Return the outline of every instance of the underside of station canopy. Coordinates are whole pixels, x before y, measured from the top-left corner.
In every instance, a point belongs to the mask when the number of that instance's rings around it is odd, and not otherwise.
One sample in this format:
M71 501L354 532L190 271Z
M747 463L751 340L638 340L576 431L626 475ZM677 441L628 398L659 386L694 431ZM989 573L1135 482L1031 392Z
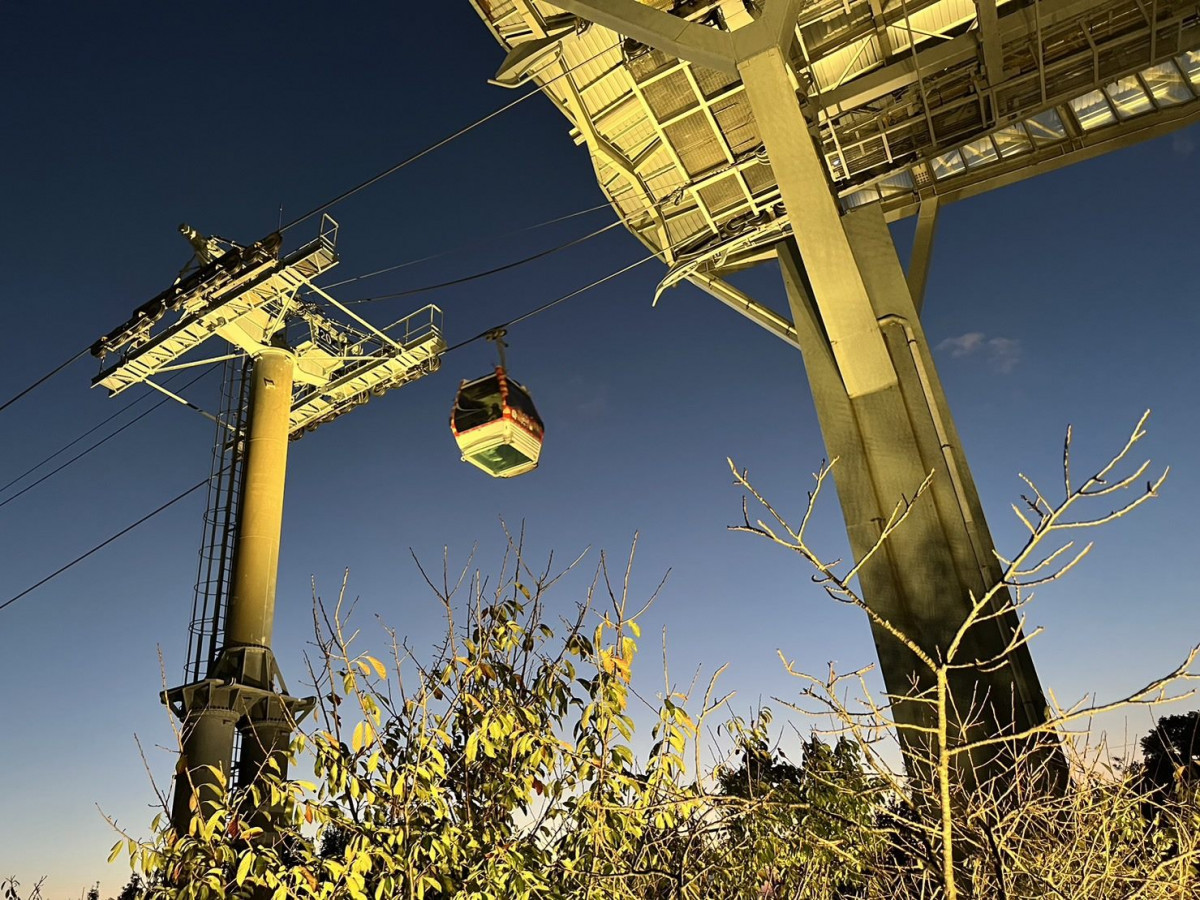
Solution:
M927 197L949 203L1179 128L1200 119L1200 5L1191 0L814 0L800 7L789 55L806 119L823 156L831 188L843 210L878 202L890 222L915 213ZM737 75L676 58L596 24L584 22L546 0L470 0L508 53L498 82L538 84L572 124L572 137L592 155L599 184L628 228L674 270L670 282L697 272L729 271L760 261L791 227L744 88ZM763 0L640 0L644 5L723 31L750 26L760 14Z

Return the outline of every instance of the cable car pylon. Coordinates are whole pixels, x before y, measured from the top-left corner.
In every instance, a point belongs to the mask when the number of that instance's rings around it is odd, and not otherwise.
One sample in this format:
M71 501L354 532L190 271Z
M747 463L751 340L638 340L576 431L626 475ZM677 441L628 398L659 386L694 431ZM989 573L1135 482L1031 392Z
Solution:
M532 471L538 465L544 437L544 425L526 387L507 376L506 329L497 328L487 334L486 339L496 345L500 362L493 372L473 380L460 382L450 419L451 429L462 455L462 459L494 477L510 478Z
M220 584L193 622L187 684L165 691L162 699L180 720L181 755L170 818L177 834L187 834L194 819L207 820L229 786L252 787L269 768L286 778L291 737L297 723L315 706L315 699L290 696L272 648L288 447L290 442L381 394L437 370L445 348L439 308L430 305L382 330L356 315L313 282L337 263L337 223L326 215L317 238L284 256L278 231L247 248L180 228L196 252L196 266L91 347L103 367L92 383L115 395L139 383L154 386L155 375L244 356L250 360L245 423L224 423L233 433L226 456L241 469L237 484L223 483L237 514L224 520L225 534L215 537L206 531L206 546L219 546L220 557L212 576ZM270 841L286 810L267 797L250 817ZM191 356L216 335L233 346L233 352L202 360ZM231 564L226 568L223 548L232 546ZM227 472L225 461L213 473Z

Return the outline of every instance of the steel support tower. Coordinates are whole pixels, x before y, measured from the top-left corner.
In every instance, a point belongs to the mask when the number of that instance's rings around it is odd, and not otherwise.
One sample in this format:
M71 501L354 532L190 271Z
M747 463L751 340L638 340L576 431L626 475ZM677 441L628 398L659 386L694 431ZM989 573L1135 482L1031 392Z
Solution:
M872 625L883 675L913 774L920 728L932 725L930 708L909 698L932 688L932 675L888 628L904 633L933 658L942 658L972 601L1002 580L990 535L919 317L939 206L1200 120L1200 16L1194 4L1127 0L516 0L470 0L508 54L494 81L509 87L536 83L554 101L592 157L599 183L628 228L671 267L660 289L688 280L801 350L827 448L853 554L860 561L876 544L891 512L933 472L930 494L860 571L863 598L881 621ZM1008 655L1006 667L960 671L949 687L961 721L972 738L1018 733L1047 721L1045 698L1008 595L1001 595L990 623L970 630L961 657L982 661ZM791 320L736 289L724 277L750 265L779 261ZM917 241L908 273L902 269L887 223L918 213ZM969 781L1004 772L999 760L980 753L963 772ZM1056 782L1064 770L1056 751L1043 754Z
M139 382L163 389L152 380L159 374L244 356L250 360L244 432L231 422L218 423L234 432L215 455L226 462L211 477L221 482L227 465L241 471L236 492L222 482L214 491L237 500L222 534L213 535L208 521L203 552L222 560L231 549L231 569L220 562L199 589L210 593L212 602L199 604L207 620L192 623L194 659L188 659L189 683L164 692L163 698L181 722L181 761L177 770L171 820L178 834L186 833L196 817L207 817L230 785L252 787L268 767L286 778L291 737L297 723L313 708L316 699L291 696L271 650L289 442L376 396L436 370L444 348L440 310L431 305L383 330L376 329L317 287L312 280L336 265L336 224L326 216L319 238L280 259L280 236L275 234L249 247L224 246L180 226L197 251L195 271L185 271L172 287L138 309L127 323L92 346L105 365L93 383L116 394ZM264 797L252 813L252 822L270 835L284 810ZM215 335L233 345L233 353L210 359L184 359ZM240 419L240 402L229 402L231 418Z

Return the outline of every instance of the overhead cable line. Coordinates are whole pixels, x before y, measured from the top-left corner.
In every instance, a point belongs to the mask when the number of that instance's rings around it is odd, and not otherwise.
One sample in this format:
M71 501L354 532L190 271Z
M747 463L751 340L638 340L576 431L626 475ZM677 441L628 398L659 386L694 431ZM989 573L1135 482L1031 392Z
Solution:
M0 488L0 493L2 493L57 457L85 438L126 413L136 405L152 396L148 393L140 396L133 401L127 404L100 422L85 431L12 479Z
M283 233L332 207L476 129L529 99L540 94L546 87L570 75L577 69L594 61L620 45L612 45L577 63L558 75L541 83L534 89L442 139L434 143L296 218L278 228L279 233ZM1 412L89 352L90 345L79 352L0 405Z
M279 233L283 233L395 173L492 120L543 91L546 87L571 74L577 69L594 61L620 45L613 45L602 50L592 56L577 63L558 75L540 84L536 88L429 146L406 158L278 228ZM90 345L79 352L0 405L1 412L89 352Z
M209 482L210 478L206 477L200 481L157 508L58 569L54 572L0 604L0 612L22 598L89 557L147 521L199 489Z
M441 354L444 355L486 337L500 328L506 328L518 324L618 277L656 258L656 254L651 254L626 266L505 322L449 347ZM75 565L81 562L130 531L162 512L209 482L207 477L67 564L20 593L0 604L1 611Z
M126 413L134 407L154 395L148 393L144 393L128 403L106 418L85 431L14 478L0 488L0 494L68 450L77 443ZM175 373L163 383L168 384L181 373Z
M408 157L327 201L277 229L281 234L319 214L465 135L542 92L549 85L569 75L579 68L608 53L620 45L613 45L578 63L556 76L540 84L536 88L429 146Z
M362 280L402 269L457 253L493 244L510 236L536 230L606 209L612 209L611 204L606 202L601 204L514 230L509 230L451 248L384 268L325 285L324 289L329 290Z
M505 329L520 323L568 300L578 296L630 271L656 258L656 254L651 254L643 258L586 285L561 296L506 322L494 326L470 338L448 347L442 354L444 355L476 341L483 339L501 329Z
M346 301L347 305L356 305L403 297L411 295L430 292L488 277L533 262L578 245L622 225L622 221L618 220L585 235L514 261L482 271L447 281L385 294L381 294L354 300Z
M0 405L1 412L70 365L88 353L90 348L85 348L37 380Z
M174 398L168 396L161 399L156 403L114 431L99 440L67 461L0 502L0 509L100 447L107 442L135 424ZM210 372L206 370L183 386L182 390L186 390ZM33 468L38 468L45 463L48 459Z

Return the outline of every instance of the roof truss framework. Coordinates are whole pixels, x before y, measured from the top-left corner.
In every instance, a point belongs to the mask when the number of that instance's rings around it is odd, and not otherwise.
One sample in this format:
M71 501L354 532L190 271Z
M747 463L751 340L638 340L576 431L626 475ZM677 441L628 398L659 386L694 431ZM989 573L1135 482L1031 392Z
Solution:
M844 209L880 202L891 220L916 213L925 196L949 202L1200 120L1200 10L1193 0L825 0L800 8L788 61L810 129L823 153L830 187ZM544 45L529 55L526 73L572 122L575 139L591 151L600 185L630 230L685 277L691 272L738 267L791 228L754 118L738 75L672 57L597 25L588 25L547 0L471 0L510 55L532 40ZM678 16L732 33L754 22L741 0L714 0L674 10ZM671 13L674 0L641 0L647 6Z

